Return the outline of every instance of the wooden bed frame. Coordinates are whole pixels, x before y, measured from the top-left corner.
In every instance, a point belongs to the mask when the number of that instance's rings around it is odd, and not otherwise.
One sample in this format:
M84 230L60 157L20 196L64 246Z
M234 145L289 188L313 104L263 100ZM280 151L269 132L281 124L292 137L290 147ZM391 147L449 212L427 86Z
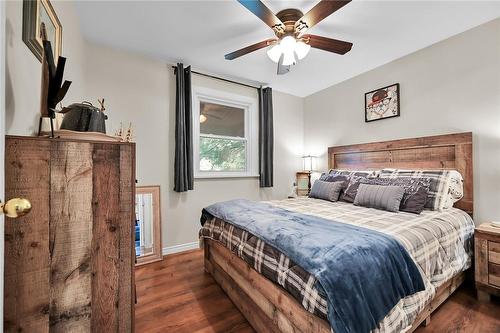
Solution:
M219 243L210 239L204 239L205 267L257 332L316 333L331 333L330 323L308 312L291 296L282 288L261 275L245 262ZM455 204L455 206L473 215L473 176L472 153L472 132L446 135L335 147L328 148L329 168L360 170L390 168L423 169L457 169L464 177L464 198ZM417 317L409 331L412 332L423 323L427 325L430 321L430 315L440 305L458 288L465 279L465 273L460 273L447 281L437 289L436 295Z

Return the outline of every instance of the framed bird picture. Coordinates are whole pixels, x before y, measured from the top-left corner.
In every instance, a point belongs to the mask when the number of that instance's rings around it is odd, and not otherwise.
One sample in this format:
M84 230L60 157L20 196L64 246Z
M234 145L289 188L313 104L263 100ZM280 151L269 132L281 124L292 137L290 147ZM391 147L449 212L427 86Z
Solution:
M368 122L400 116L400 90L399 83L395 83L395 84L381 88L365 93L365 122Z

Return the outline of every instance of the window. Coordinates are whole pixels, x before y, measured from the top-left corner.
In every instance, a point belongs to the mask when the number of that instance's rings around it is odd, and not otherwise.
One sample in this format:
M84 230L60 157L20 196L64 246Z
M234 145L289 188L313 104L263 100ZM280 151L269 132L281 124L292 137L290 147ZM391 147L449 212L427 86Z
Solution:
M245 96L236 95L199 87L193 87L193 113L195 178L224 177L237 177L258 176L256 169L257 144L253 141L257 139L256 130L257 123L256 100Z

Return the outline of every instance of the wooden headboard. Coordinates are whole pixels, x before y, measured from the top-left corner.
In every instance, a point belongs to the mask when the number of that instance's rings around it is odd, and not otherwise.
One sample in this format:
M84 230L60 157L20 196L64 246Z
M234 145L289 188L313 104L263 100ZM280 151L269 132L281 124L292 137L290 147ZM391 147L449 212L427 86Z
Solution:
M328 148L329 168L353 170L371 170L387 168L414 169L455 169L463 175L464 181L464 198L456 203L455 207L462 209L472 215L473 211L473 156L472 133L467 133L461 133L426 137L360 144L332 147Z

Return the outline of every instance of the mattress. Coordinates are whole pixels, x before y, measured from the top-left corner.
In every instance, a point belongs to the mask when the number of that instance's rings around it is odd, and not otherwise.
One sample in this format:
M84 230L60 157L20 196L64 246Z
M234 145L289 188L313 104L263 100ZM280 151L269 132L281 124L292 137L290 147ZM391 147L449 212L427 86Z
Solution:
M426 287L423 291L402 299L389 313L374 332L400 332L409 329L418 314L434 296L437 288L447 280L470 267L473 248L472 244L474 225L469 215L461 210L453 208L441 212L435 211L425 211L420 215L401 212L395 213L355 206L344 202L332 202L308 198L299 198L267 202L272 205L292 211L368 228L387 234L395 238L404 246L419 268ZM286 290L308 311L323 319L327 319L327 302L325 294L315 277L307 272L283 254L253 235L221 219L214 218L206 221L200 232L200 237L210 238L221 243L261 274Z

